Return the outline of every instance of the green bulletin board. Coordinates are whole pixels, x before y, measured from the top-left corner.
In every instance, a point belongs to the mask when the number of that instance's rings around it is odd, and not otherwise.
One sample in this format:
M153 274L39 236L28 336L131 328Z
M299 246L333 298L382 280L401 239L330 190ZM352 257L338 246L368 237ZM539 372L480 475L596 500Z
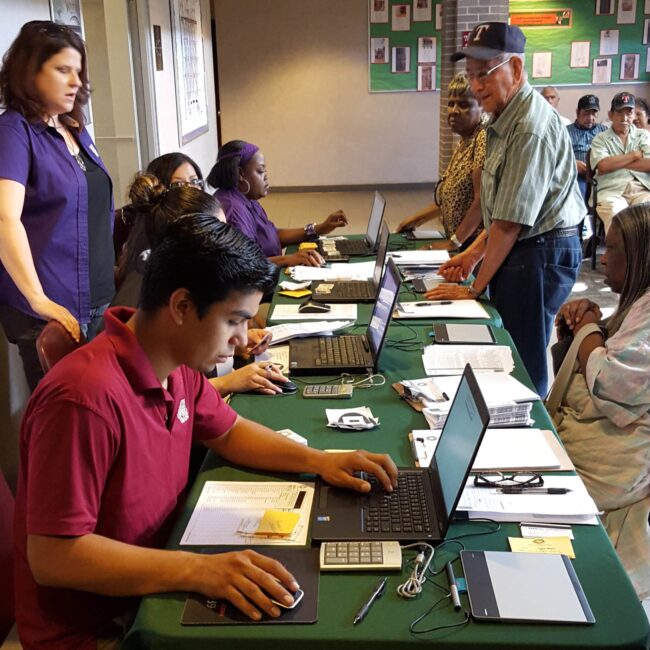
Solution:
M438 89L440 77L439 67L441 43L441 32L436 27L436 14L440 25L441 0L369 0L369 37L368 42L369 64L369 92L431 91Z
M649 82L650 78L648 52L650 45L650 0L510 0L510 19L512 24L519 24L526 35L526 66L530 82L534 85L550 85L575 84ZM606 32L602 43L608 49L601 54L601 32ZM571 67L573 50L573 62L587 67ZM555 20L556 25L544 25ZM610 80L606 81L609 69ZM595 67L599 72L594 75Z

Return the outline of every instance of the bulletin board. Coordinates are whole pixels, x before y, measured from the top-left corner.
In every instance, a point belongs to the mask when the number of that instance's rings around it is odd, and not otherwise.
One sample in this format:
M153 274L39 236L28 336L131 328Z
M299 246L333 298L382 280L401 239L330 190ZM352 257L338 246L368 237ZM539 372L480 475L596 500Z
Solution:
M368 42L369 88L370 92L396 92L415 91L430 92L439 89L440 80L441 20L442 0L368 0L368 19L369 29Z
M650 0L510 0L510 23L519 25L526 36L526 64L529 80L533 85L626 84L650 81Z

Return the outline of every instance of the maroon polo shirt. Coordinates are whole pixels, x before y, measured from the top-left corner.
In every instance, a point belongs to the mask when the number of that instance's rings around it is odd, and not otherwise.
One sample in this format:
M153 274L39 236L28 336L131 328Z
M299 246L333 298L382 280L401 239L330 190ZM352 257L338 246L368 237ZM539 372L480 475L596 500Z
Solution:
M20 471L16 502L15 548L16 617L20 639L27 648L39 643L49 643L48 647L75 648L95 647L95 639L105 634L111 620L136 604L135 599L102 596L74 590L37 586L26 559L26 541L29 534L74 537L93 533L138 546L163 548L183 496L192 441L214 439L232 428L237 416L202 375L182 365L171 373L165 390L155 376L151 363L132 332L124 325L134 310L120 307L107 311L105 332L58 363L45 377L31 397L22 422L20 444Z

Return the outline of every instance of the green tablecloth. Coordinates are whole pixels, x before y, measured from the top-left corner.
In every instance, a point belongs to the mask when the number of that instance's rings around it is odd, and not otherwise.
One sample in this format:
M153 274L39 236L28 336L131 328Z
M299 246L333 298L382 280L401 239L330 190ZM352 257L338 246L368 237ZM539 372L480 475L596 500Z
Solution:
M332 648L342 649L411 648L422 642L433 643L440 649L509 648L647 648L650 640L647 618L603 528L599 526L574 526L575 568L597 621L593 627L576 626L482 623L471 622L462 628L436 632L417 637L409 633L409 624L439 598L440 592L429 582L425 584L424 593L414 601L404 601L395 594L395 587L405 579L405 573L389 575L387 595L378 601L361 624L353 627L352 618L378 580L378 573L322 574L319 595L319 619L315 625L264 625L201 627L182 627L179 622L185 599L183 593L144 597L135 622L124 644L124 648L202 648L209 647L245 649ZM300 395L272 397L237 395L233 406L244 416L261 421L274 428L290 428L308 438L311 446L321 448L363 448L373 451L390 453L399 465L413 464L406 434L413 428L426 428L424 417L399 400L389 384L403 378L424 376L419 352L405 353L390 347L385 352L383 370L387 380L384 386L355 391L352 400L305 400ZM176 548L205 480L265 480L270 476L225 465L213 454L209 454L170 539L169 548ZM366 404L381 421L381 426L373 431L343 433L326 427L324 408ZM508 550L507 535L519 536L518 525L504 523L499 532L462 540L467 549ZM461 617L448 603L427 618L427 627L460 621ZM448 538L491 528L487 523L452 523ZM532 412L537 426L548 429L552 425L542 405L537 404ZM457 549L451 546L448 551L441 550L436 566L456 555ZM531 386L517 354L515 376ZM509 335L500 329L496 331L498 343L511 343ZM420 339L425 341L429 327L413 325ZM401 328L393 324L388 338L397 338ZM444 574L436 580L446 589ZM526 585L521 584L521 595L525 599ZM460 597L467 607L467 596Z

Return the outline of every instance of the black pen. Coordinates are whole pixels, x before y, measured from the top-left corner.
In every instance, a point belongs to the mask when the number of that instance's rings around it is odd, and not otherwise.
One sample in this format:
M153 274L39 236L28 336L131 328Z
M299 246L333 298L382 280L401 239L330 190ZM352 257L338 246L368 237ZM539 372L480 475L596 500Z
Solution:
M505 494L539 494L560 495L564 495L571 492L571 489L559 487L539 488L511 487L503 487L498 489Z
M425 307L435 305L451 305L453 301L449 300L443 300L441 301L436 301L420 302L414 303L414 306L419 307Z
M451 597L455 610L460 610L462 606L460 601L458 588L456 580L451 561L448 561L445 566L447 575L448 582L450 590Z
M366 603L359 609L354 618L353 625L356 625L364 619L374 602L383 596L387 581L387 577L384 577L375 588Z

